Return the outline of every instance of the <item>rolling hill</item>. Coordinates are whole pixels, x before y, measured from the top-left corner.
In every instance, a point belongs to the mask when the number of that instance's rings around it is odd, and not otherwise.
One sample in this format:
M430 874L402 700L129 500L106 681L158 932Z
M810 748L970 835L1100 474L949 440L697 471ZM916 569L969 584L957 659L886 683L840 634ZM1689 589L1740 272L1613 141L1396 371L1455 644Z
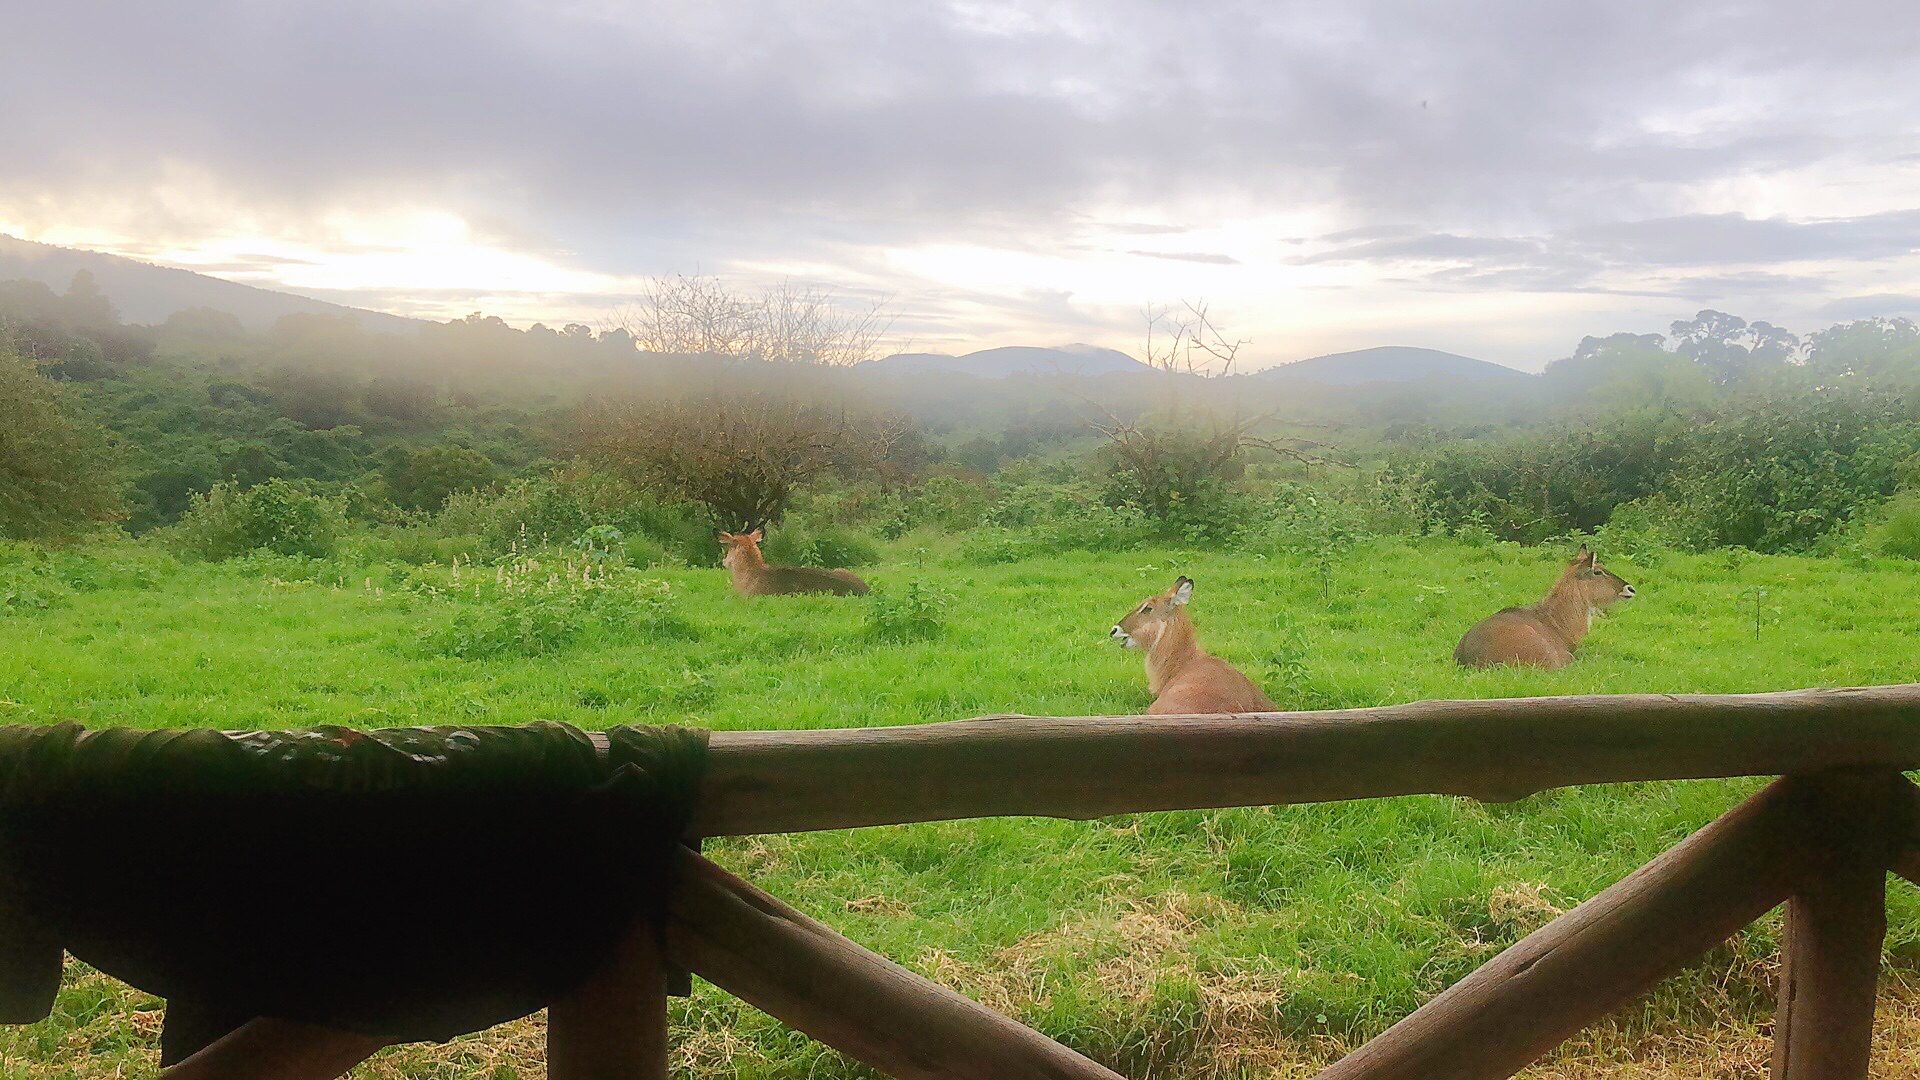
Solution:
M1100 375L1119 372L1149 372L1152 368L1116 350L1081 343L1055 347L1010 346L977 351L958 356L935 353L900 353L874 361L867 366L879 372L907 374L926 372L967 374L987 378L1004 378L1015 375L1044 374Z
M1258 378L1303 380L1330 386L1354 386L1372 383L1408 382L1439 376L1471 381L1487 381L1531 378L1528 374L1501 365L1438 350L1401 346L1384 346L1320 356L1267 368L1254 373Z
M158 266L115 255L37 243L0 233L0 280L24 279L42 281L58 292L64 291L78 270L91 270L102 292L111 298L124 321L135 324L158 324L177 311L199 307L211 308L235 315L251 331L264 331L285 314L314 314L354 317L366 331L411 332L424 324L404 317L335 304L303 296L231 282L182 269Z

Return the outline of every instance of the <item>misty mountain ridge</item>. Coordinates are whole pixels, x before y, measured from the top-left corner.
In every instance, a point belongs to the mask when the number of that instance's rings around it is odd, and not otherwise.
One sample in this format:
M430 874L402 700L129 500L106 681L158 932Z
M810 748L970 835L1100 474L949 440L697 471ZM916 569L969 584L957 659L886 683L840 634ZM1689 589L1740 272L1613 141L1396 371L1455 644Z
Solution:
M180 310L210 308L234 315L249 331L263 332L284 315L304 314L354 318L364 330L389 333L410 332L424 325L421 321L220 279L185 269L160 266L106 253L31 242L0 232L0 280L26 279L42 282L61 293L79 270L91 271L100 290L111 299L123 320L130 324L158 325Z
M79 270L88 270L128 324L158 325L179 311L205 307L234 315L249 332L264 332L284 315L303 314L351 318L367 331L407 334L428 324L420 320L328 302L303 295L233 282L185 269L161 266L107 253L32 242L0 233L0 279L38 280L60 293ZM1155 369L1122 351L1081 342L1048 347L1004 346L955 355L930 352L898 353L860 365L870 373L896 375L929 373L969 375L987 379L1052 375L1088 377L1152 373ZM1439 350L1402 346L1385 346L1325 355L1250 372L1250 378L1299 380L1334 387L1417 381L1436 376L1474 383L1530 377L1505 366Z
M1404 346L1383 346L1324 355L1262 369L1252 374L1259 378L1309 381L1329 386L1354 386L1376 383L1410 382L1435 377L1444 377L1474 382L1498 381L1532 378L1529 374L1502 365L1434 349Z
M1475 382L1530 377L1527 373L1486 361L1433 349L1403 346L1384 346L1320 356L1250 372L1249 377L1308 381L1332 387L1416 381L1436 377ZM1118 350L1078 343L1053 347L1012 346L981 350L956 356L939 353L900 353L863 365L872 370L904 374L931 372L972 375L985 378L1056 374L1091 376L1120 373L1150 373L1154 368Z
M1011 346L979 350L957 356L940 353L899 353L861 365L878 372L908 374L930 372L972 375L985 378L1005 378L1014 376L1059 374L1093 376L1116 373L1144 373L1152 370L1149 366L1117 350L1079 343L1053 347Z

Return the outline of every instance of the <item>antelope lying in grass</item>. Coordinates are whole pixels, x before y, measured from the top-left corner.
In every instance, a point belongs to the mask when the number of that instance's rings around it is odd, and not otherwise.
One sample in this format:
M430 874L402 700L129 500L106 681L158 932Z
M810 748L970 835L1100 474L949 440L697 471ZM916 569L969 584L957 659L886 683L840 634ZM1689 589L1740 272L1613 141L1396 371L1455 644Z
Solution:
M729 570L734 590L746 596L811 593L866 594L870 590L861 578L845 569L773 566L766 562L759 546L764 537L764 529L757 527L748 532L738 534L715 530L715 537L724 547L723 565Z
M1558 669L1571 663L1574 651L1590 631L1593 617L1617 601L1635 597L1634 587L1598 565L1591 550L1583 544L1546 597L1535 605L1505 609L1473 626L1462 638L1453 655L1461 666L1485 668L1503 664Z
M1126 647L1146 650L1145 666L1153 702L1147 714L1210 714L1275 711L1275 706L1251 680L1224 661L1205 652L1198 644L1196 628L1186 610L1195 584L1191 579L1182 575L1171 589L1147 598L1112 628L1110 636Z

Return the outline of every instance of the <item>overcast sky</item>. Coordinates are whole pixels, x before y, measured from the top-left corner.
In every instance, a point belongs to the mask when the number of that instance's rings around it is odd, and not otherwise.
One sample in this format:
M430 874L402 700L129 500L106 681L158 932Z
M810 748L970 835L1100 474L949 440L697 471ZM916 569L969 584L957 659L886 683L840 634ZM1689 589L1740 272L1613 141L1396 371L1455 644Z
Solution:
M157 3L7 2L0 61L0 233L105 250L398 313L597 323L653 274L708 271L747 283L790 276L895 299L897 336L924 350L1085 341L1137 349L1142 304L1204 296L1258 365L1380 344L1426 345L1536 369L1589 333L1655 330L1708 306L1805 330L1864 315L1920 315L1920 24L1910 0L1755 3L1579 2L930 3L836 0L794 4L351 0Z

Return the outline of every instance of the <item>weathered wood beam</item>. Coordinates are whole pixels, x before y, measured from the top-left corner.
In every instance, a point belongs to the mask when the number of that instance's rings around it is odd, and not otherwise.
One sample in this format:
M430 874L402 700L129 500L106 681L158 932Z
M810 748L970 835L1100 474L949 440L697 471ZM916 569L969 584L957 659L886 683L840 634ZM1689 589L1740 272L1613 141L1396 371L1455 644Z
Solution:
M161 1073L163 1080L335 1080L389 1043L384 1038L283 1020L255 1019L246 1023L185 1060Z
M1366 1045L1320 1074L1321 1080L1492 1080L1510 1076L1591 1022L1620 1007L1691 962L1785 899L1796 885L1805 850L1808 784L1796 777L1778 781L1633 874L1514 945Z
M1431 702L1355 710L1200 717L991 718L892 728L714 733L691 836L792 832L1001 815L1034 815L1080 819L1147 811L1317 802L1425 793L1452 794L1499 802L1566 785L1807 772L1845 766L1920 768L1920 684L1748 695L1632 695Z
M605 966L569 995L548 1008L547 1075L553 1080L664 1080L668 1075L667 978L654 927L643 919L620 940Z
M1865 1080L1868 1074L1886 918L1885 887L1892 851L1905 840L1905 812L1912 785L1897 774L1829 777L1817 782L1810 812L1815 839L1803 879L1789 902L1775 1026L1774 1080Z
M1120 1080L1118 1074L977 1003L869 951L693 853L684 852L666 927L666 953L672 960L797 1029L889 1075L907 1080L1001 1080L1012 1077L1065 1080Z

